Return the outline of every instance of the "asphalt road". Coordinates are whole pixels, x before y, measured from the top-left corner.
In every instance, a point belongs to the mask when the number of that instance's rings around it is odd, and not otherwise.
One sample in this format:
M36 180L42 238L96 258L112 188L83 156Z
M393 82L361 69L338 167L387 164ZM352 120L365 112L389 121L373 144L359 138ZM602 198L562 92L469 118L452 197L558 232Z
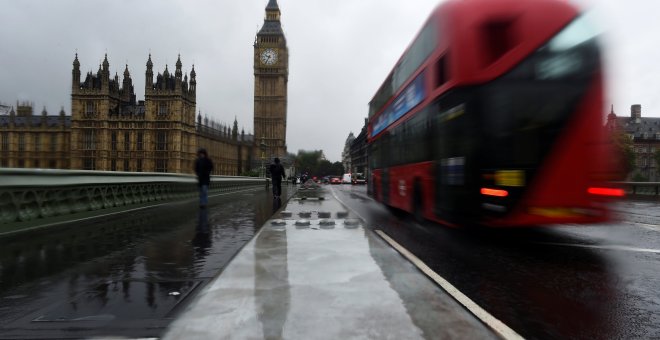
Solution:
M220 272L233 257L255 234L279 206L274 206L272 196L267 190L258 190L211 197L209 209L200 210L195 201L168 204L102 219L92 219L62 227L50 228L39 232L0 238L0 338L86 338L100 336L141 337L158 337L200 289Z
M75 338L101 336L158 337L200 289L220 272L233 257L252 237L277 208L268 192L259 190L212 198L209 211L200 211L194 202L169 204L102 220L93 220L19 236L0 238L0 338ZM556 226L523 230L481 230L453 229L430 223L417 223L407 216L395 215L368 197L363 186L338 185L328 187L337 197L364 219L368 228L385 232L480 306L524 337L541 339L560 338L605 339L660 338L660 225L660 206L652 203L630 202L616 205L621 221L606 225L584 226Z
M615 205L620 221L611 224L586 226L562 225L521 230L486 230L454 229L430 223L416 223L409 216L392 213L368 197L364 186L339 185L330 187L336 196L365 220L367 227L384 232L419 258L432 269L487 311L524 337L534 339L635 339L660 338L660 228L660 205L655 203L625 202Z

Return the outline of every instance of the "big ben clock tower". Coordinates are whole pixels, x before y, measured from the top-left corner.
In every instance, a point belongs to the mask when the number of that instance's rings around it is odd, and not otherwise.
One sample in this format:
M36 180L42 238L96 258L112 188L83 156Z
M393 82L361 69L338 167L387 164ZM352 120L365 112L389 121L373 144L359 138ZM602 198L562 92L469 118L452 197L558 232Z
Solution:
M255 78L254 95L254 130L257 156L255 160L263 156L268 159L286 156L287 152L286 139L287 111L288 59L288 50L285 37L281 25L280 19L281 13L276 0L269 0L267 5L264 23L257 35L254 46L254 74ZM265 145L260 147L262 140Z

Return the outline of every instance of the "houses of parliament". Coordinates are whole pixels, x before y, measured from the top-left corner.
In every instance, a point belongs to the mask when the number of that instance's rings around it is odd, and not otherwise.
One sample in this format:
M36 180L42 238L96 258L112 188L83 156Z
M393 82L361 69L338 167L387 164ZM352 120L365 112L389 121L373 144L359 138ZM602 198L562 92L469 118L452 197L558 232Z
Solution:
M204 147L215 164L214 175L240 175L256 167L261 159L286 156L286 116L288 69L288 51L280 22L280 11L276 0L269 0L263 25L254 42L254 73L255 81L254 104L254 136L238 130L237 119L231 127L212 122L196 113L197 76L193 65L189 73L184 73L180 55L172 73L167 67L155 75L150 54L146 62L145 100L136 100L132 77L126 64L121 81L118 74L111 76L107 54L96 73L89 72L83 76L80 71L81 65L77 53L73 61L71 91L71 114L67 115L63 107L57 115L49 115L45 108L40 114L35 114L30 103L18 103L5 114L0 114L0 167L70 169L114 171L192 173L197 148Z

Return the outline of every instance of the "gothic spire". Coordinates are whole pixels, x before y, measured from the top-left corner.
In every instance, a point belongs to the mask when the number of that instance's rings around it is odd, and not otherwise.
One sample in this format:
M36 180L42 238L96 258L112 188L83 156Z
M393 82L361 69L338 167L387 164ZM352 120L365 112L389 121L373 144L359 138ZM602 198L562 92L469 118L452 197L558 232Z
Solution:
M284 33L281 26L280 19L281 13L278 5L276 0L270 0L266 6L264 24L259 31L257 35L259 36L264 35L283 35Z
M104 71L108 71L109 69L109 64L107 56L107 53L105 53L105 56L103 62L103 69Z
M75 56L75 58L73 62L74 69L77 70L79 69L80 65L80 63L78 59L78 55L76 51Z
M279 7L277 1L278 0L269 0L269 1L267 5L266 10L275 10L279 11Z
M182 76L182 65L180 57L180 53L178 56L178 58L176 64L175 76L180 79Z

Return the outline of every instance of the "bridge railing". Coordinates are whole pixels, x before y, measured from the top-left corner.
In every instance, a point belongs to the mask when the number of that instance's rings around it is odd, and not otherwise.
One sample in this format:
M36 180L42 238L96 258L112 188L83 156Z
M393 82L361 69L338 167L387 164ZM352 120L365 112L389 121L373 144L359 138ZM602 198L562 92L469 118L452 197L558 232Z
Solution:
M79 214L144 205L154 202L188 199L196 197L198 190L195 176L183 174L118 172L38 169L5 169L0 169L0 225L35 222L69 215L73 219ZM266 180L262 178L222 176L212 176L210 188L210 193L219 193L237 191L266 185Z
M627 197L639 199L657 200L660 199L660 182L618 182L617 184L621 185L624 189Z

